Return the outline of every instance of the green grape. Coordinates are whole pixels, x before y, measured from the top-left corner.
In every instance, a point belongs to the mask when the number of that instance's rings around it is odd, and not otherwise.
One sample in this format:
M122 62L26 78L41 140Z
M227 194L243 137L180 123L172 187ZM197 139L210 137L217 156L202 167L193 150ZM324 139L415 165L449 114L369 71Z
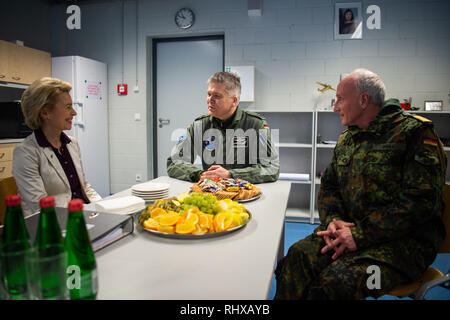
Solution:
M184 202L181 207L182 212L183 212L190 208L194 207L198 207L200 211L201 211L205 213L214 214L216 213L215 204L217 200L217 199L214 195L210 194L194 193L192 193L184 199Z

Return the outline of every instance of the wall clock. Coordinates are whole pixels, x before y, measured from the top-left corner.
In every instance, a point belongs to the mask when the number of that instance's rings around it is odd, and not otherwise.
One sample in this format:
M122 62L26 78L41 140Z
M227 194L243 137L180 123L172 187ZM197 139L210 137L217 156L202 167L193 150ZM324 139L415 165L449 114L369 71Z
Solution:
M175 17L175 22L177 26L181 29L187 29L191 27L194 24L195 20L195 15L193 11L189 8L181 8L176 12Z

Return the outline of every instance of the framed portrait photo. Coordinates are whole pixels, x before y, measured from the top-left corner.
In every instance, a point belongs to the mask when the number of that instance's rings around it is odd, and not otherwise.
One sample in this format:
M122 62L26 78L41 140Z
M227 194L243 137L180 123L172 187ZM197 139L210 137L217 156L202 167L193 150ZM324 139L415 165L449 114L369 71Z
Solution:
M350 3L335 3L334 36L336 40L341 39L362 39L363 19L361 2L352 2Z
M427 111L442 111L442 109L443 101L425 101L424 104L424 109Z

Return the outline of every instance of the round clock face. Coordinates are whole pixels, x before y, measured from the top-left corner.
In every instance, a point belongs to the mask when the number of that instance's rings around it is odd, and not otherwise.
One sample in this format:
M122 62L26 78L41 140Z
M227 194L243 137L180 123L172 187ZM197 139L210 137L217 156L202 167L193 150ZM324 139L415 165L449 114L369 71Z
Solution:
M183 8L179 10L178 10L176 14L175 15L175 22L178 27L182 29L186 29L191 27L194 23L195 21L195 17L194 13L191 9L187 8Z

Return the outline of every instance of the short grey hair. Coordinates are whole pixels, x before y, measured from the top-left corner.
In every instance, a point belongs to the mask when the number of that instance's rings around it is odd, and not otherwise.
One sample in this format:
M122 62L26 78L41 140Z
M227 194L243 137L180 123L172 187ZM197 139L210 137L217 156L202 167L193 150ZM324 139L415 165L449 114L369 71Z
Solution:
M234 73L228 72L217 72L211 76L208 80L208 85L212 82L217 83L221 83L225 84L225 86L227 93L231 96L236 96L240 99L241 89L240 77Z
M379 75L367 69L356 69L350 74L353 76L355 84L360 93L365 93L369 94L372 103L376 105L381 107L384 103L386 92L386 88L384 83Z

